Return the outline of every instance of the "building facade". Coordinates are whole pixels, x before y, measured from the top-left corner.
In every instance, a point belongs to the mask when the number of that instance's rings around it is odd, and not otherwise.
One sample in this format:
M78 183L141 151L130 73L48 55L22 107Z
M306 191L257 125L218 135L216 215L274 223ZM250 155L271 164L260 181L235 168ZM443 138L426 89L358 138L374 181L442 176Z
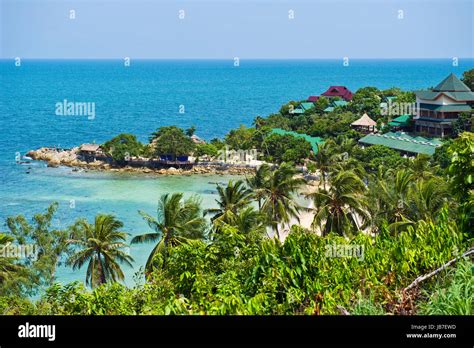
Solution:
M452 133L452 123L458 119L460 113L465 112L472 113L474 105L474 93L461 81L453 74L451 74L431 90L416 91L417 114L414 119L415 123L415 131L420 134L425 134L431 136L441 137L450 136Z

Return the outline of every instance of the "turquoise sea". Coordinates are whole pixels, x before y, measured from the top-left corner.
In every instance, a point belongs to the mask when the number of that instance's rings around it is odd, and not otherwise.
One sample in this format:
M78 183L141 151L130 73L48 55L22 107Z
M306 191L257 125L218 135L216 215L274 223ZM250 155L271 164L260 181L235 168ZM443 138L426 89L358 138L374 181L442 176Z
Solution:
M29 150L43 146L71 147L86 142L102 142L121 132L135 133L143 142L157 128L164 125L197 126L196 134L206 139L220 137L241 124L250 125L256 115L265 116L278 110L280 106L289 100L298 100L324 92L329 85L344 85L354 91L363 86L386 88L397 86L406 90L426 88L435 85L452 72L460 76L462 72L474 67L474 59L459 59L459 66L453 66L451 59L434 60L351 60L349 66L344 66L340 60L240 60L240 66L235 67L233 60L150 60L132 61L130 67L124 67L123 60L23 60L20 67L16 67L13 60L0 60L0 231L4 229L5 217L22 213L28 217L45 209L53 201L59 202L59 211L54 224L59 227L67 226L80 216L91 220L97 212L115 213L125 224L124 229L133 235L149 231L137 213L138 209L153 213L159 196L164 193L177 191L201 195L205 209L213 205L216 182L225 182L229 177L215 176L195 177L162 177L121 175L108 173L74 172L68 168L46 168L43 163L15 164L16 152L23 154ZM86 116L55 116L55 104L64 100L76 102L95 102L95 119L90 119ZM140 245L131 247L131 254L135 259L135 269L125 269L127 284L131 285L134 272L145 262L152 245ZM74 272L69 268L61 267L57 273L58 281L84 280L85 270ZM70 200L75 200L75 207L70 209Z

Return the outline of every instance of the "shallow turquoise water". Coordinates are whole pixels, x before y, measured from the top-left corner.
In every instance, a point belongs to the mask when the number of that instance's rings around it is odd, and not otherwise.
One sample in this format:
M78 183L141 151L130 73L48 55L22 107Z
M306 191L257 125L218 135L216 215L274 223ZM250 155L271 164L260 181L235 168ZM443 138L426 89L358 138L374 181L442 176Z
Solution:
M143 142L159 126L175 124L183 127L196 126L198 135L206 139L223 136L229 130L243 124L250 125L256 115L264 116L277 111L281 105L289 100L298 100L324 92L329 85L345 85L352 90L365 86L384 88L395 86L410 90L434 86L451 72L461 75L463 71L474 67L474 59L461 59L458 67L453 67L450 59L438 60L352 60L349 67L343 67L339 60L257 61L241 61L240 67L233 67L233 61L135 61L130 68L124 68L121 61L23 61L21 68L16 68L12 61L0 60L0 212L1 230L7 216L23 213L28 217L45 209L53 200L60 203L56 225L66 226L79 217L86 217L91 221L97 212L116 214L125 224L125 230L133 234L150 231L136 211L140 209L151 213L155 210L158 197L165 192L184 192L188 195L195 193L201 195L205 209L213 204L215 185L208 182L227 181L227 177L155 177L73 172L67 168L47 168L41 163L19 165L15 163L15 155L37 147L58 145L69 147L88 142L100 143L121 132L135 133ZM89 121L86 116L55 116L55 104L65 100L96 103L96 118ZM128 285L137 268L145 264L151 245L140 245L130 248L137 265L135 270L125 269ZM58 280L65 282L77 279L83 280L85 271L74 272L68 268L60 268L57 273ZM74 209L68 208L71 198L77 203ZM184 106L184 114L179 113L180 104Z
M155 217L158 198L164 193L183 192L186 198L194 194L198 194L202 201L203 210L214 205L216 183L225 183L236 176L211 175L201 176L156 176L104 173L96 172L74 172L69 168L47 168L42 163L31 167L30 174L25 174L21 187L16 187L15 196L6 201L2 200L2 209L9 210L9 215L18 214L24 214L29 217L33 214L44 209L53 201L58 202L58 211L53 222L53 228L63 228L68 226L80 217L87 217L91 223L94 215L100 212L114 214L124 222L124 230L133 236L151 231L138 213L139 209ZM153 245L149 244L131 245L130 254L135 260L134 269L125 267L126 283L132 284L133 275L139 267L144 265ZM75 271L68 267L59 267L57 274L58 280L65 282L84 279L85 270Z

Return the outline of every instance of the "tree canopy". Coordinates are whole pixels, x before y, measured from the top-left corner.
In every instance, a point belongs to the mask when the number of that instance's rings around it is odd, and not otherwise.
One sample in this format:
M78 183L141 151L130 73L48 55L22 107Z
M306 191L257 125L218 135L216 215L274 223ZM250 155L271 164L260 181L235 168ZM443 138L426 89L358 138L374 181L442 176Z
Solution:
M160 127L157 131L153 133L150 140L154 147L155 151L155 155L159 156L162 155L171 155L175 158L178 156L188 155L195 149L195 145L189 136L187 136L183 130L175 126L168 126L164 127Z

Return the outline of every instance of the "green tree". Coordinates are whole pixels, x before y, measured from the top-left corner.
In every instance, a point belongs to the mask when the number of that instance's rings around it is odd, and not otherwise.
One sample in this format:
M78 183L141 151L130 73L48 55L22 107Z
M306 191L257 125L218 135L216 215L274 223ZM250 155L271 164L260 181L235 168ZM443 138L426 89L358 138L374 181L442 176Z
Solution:
M362 180L354 173L350 171L342 171L330 178L330 185L329 189L319 189L315 192L308 195L308 197L312 198L315 206L314 210L315 214L313 222L313 227L319 227L324 236L332 232L342 235L351 235L359 231L368 219L367 204L364 195L366 189Z
M21 293L21 284L27 282L28 273L26 268L22 265L17 263L14 257L8 257L7 252L8 248L13 241L14 243L14 238L5 234L0 233L0 295L13 294L17 294Z
M396 97L395 102L398 103L414 103L416 100L416 96L414 92L408 91L401 91Z
M196 146L195 155L199 157L202 156L206 155L212 158L212 157L216 157L218 154L218 150L216 146L215 145L206 143L207 144L197 144Z
M271 174L271 170L269 164L262 164L256 171L254 175L249 178L246 178L247 185L250 189L255 200L257 201L259 210L261 209L261 204L264 197L265 191L265 186L267 183Z
M310 143L303 138L297 137L290 134L282 135L276 134L272 134L265 138L263 147L266 151L266 157L268 161L277 163L286 162L291 162L299 164L303 163L305 159L310 156L312 147Z
M416 178L414 176L412 171L407 169L395 169L391 168L382 175L375 179L375 183L371 187L372 191L371 200L374 200L380 208L380 215L372 215L372 219L377 222L372 225L380 225L380 221L385 221L390 225L390 229L395 232L405 228L414 223L410 218L410 204L412 203L411 190L412 185Z
M448 172L451 178L452 186L454 192L460 199L463 202L467 201L469 197L473 195L474 185L474 133L464 132L448 146L448 152L451 156L451 163L448 169Z
M143 212L139 212L154 232L136 236L131 241L132 244L149 242L158 242L148 257L145 268L148 273L152 272L153 265L153 261L160 261L162 266L166 266L169 249L176 246L194 239L200 239L204 238L204 234L206 222L201 213L200 201L194 196L184 200L182 192L181 193L165 194L160 197L157 210L157 219ZM161 260L154 260L157 256Z
M474 91L474 69L470 69L470 70L463 72L463 77L462 75L461 81L465 83L471 90L472 91Z
M195 145L191 139L183 132L183 130L175 126L165 126L167 127L162 127L152 134L151 139L151 143L154 144L155 152L156 155L172 155L174 160L178 156L188 155L195 149Z
M186 129L185 134L189 137L193 136L195 134L196 128L194 125L190 127L191 128Z
M241 210L247 207L250 203L252 195L251 191L247 188L242 180L234 182L230 180L225 188L219 184L217 185L218 199L215 200L219 208L214 208L206 210L206 213L209 213L213 215L211 220L215 223L219 223L223 222L228 224L232 224Z
M254 125L257 130L265 126L266 124L266 119L260 116L256 116L254 119L252 124Z
M145 148L143 144L137 140L136 136L131 134L122 133L113 138L102 145L102 148L112 157L114 161L119 162L128 161L130 156L141 156Z
M301 101L291 101L282 106L279 111L279 114L283 116L290 116L290 111L295 109L300 103L301 105Z
M334 157L335 151L334 153L335 144L333 140L328 140L323 143L318 145L318 151L316 155L316 169L319 170L321 181L319 181L323 184L324 190L326 187L326 178L331 169L334 162Z
M442 169L446 169L449 165L451 162L451 157L449 153L448 154L448 149L453 140L451 139L444 139L442 146L438 147L436 147L435 152L432 158L432 162L439 165Z
M382 165L386 168L398 168L403 166L407 163L408 159L404 158L396 151L385 146L381 145L374 145L366 147L365 149L359 148L354 149L354 157L363 163L366 170L374 172L378 167Z
M473 119L473 115L469 112L463 112L461 113L460 113L457 119L453 122L452 127L453 134L454 136L458 136L463 132L472 130Z
M95 217L94 224L90 224L85 220L79 220L71 227L69 244L77 248L74 253L67 259L67 264L72 266L73 270L79 269L88 262L86 274L86 284L93 288L110 281L118 281L124 279L124 275L119 263L123 263L132 267L133 258L122 249L129 247L124 242L129 234L119 231L123 227L123 223L115 218L113 215L100 214Z
M373 87L365 87L361 88L354 93L352 100L349 106L349 110L357 114L361 115L365 113L372 117L380 116L380 103L381 99L379 96L380 92L377 88Z
M261 211L266 217L268 223L276 233L276 235L280 240L278 225L282 224L286 224L290 222L291 218L299 219L298 213L300 209L299 205L294 200L293 196L304 183L303 179L295 177L296 171L294 167L287 163L282 163L279 168L272 171L268 177L262 191L263 202L261 207Z
M67 256L70 250L66 242L68 235L67 231L57 225L61 222L55 216L58 207L58 203L53 203L47 209L45 213L35 214L30 224L23 215L7 218L8 235L14 238L14 242L22 245L29 244L34 245L37 253L37 257L22 259L20 264L28 270L28 276L20 280L27 280L23 283L18 279L19 286L21 283L21 293L25 292L29 294L35 294L39 287L50 286L55 280L55 276L56 268L62 264L63 256Z
M251 205L239 210L232 224L240 233L247 237L251 236L252 233L257 238L265 233L265 224L263 223L264 219L259 211L254 209Z
M474 230L474 142L474 133L468 132L464 132L448 146L448 153L451 157L451 163L448 168L448 172L451 188L455 196L459 199L460 205L458 215L462 229L468 232L472 235Z
M328 98L323 96L319 96L321 97L315 102L315 112L319 114L322 114L326 108L330 105L330 102Z
M408 219L412 221L427 220L425 221L435 220L440 211L449 201L449 194L446 182L443 178L433 177L432 178L426 179L421 178L417 180L415 184L411 186L409 194L411 204L409 210Z
M408 167L412 172L415 178L420 179L426 179L430 178L434 176L434 169L431 165L430 156L423 154L418 154L415 158L408 162Z
M255 147L254 137L255 129L253 128L248 128L243 125L241 125L238 129L234 129L229 132L225 137L225 141L228 146L232 149L237 150L246 150L251 149Z

